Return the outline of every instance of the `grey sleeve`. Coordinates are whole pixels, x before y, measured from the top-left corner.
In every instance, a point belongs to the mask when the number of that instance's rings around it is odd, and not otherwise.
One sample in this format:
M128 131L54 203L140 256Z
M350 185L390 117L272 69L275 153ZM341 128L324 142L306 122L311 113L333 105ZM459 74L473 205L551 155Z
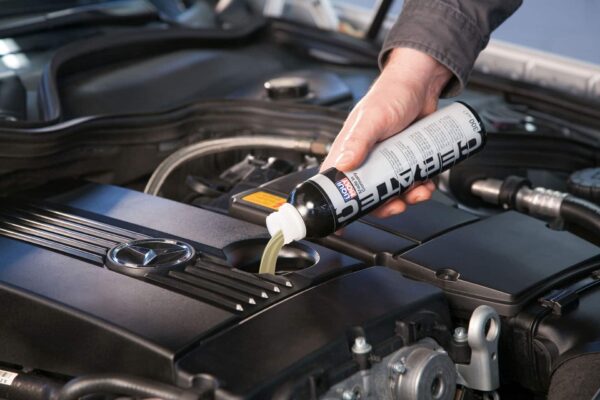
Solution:
M446 97L456 95L464 88L476 58L488 43L491 32L495 29L515 11L521 4L523 0L405 0L402 12L389 33L383 45L379 58L380 68L384 65L390 50L399 47L407 47L422 51L433 57L448 68L455 75L441 94Z

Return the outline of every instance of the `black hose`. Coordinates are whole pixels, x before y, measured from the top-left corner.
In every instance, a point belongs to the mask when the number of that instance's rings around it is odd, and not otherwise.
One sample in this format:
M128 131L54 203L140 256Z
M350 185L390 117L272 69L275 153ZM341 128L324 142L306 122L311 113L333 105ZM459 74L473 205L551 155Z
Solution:
M92 394L113 394L133 396L158 398L164 400L198 400L200 395L189 391L166 384L141 378L121 375L99 374L72 379L61 390L58 396L58 400L76 400L84 396Z
M37 375L14 371L9 371L2 369L3 375L8 374L17 374L10 384L0 384L0 398L14 400L55 400L58 393L63 383L49 378Z
M566 196L562 202L560 209L560 215L565 221L576 225L589 231L598 237L600 237L600 206L588 201L572 196Z

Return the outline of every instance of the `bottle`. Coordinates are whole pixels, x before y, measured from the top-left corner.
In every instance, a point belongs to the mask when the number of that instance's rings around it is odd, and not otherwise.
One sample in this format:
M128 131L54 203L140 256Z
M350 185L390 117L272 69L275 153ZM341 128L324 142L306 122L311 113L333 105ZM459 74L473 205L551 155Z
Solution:
M425 181L450 168L481 149L484 145L486 132L480 118L472 108L462 102L456 102L418 121L400 133L377 144L362 165L355 170L345 173L332 168L318 174L298 185L279 209L267 217L266 223L270 234L274 235L282 230L285 244L305 238L316 238L325 237L375 209L391 198L410 190L416 183Z

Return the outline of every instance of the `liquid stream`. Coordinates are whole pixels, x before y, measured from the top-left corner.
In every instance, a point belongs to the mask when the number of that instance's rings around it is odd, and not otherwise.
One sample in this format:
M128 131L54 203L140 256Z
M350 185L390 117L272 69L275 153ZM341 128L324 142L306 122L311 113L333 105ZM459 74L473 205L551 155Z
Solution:
M277 259L280 252L284 244L284 236L282 231L278 231L268 242L262 255L261 261L259 269L259 274L275 274L276 268Z

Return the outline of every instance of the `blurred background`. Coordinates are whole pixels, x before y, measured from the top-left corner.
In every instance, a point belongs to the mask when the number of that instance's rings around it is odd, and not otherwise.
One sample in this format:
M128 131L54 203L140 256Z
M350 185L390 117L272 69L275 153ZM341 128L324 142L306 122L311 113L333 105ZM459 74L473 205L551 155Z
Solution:
M501 40L593 63L600 64L600 47L597 40L600 36L600 2L595 0L566 1L560 0L527 0L514 15L495 31L491 38ZM361 12L375 10L382 0L332 0L333 5L348 10L355 8ZM390 18L395 16L401 11L403 0L395 0L390 10Z

